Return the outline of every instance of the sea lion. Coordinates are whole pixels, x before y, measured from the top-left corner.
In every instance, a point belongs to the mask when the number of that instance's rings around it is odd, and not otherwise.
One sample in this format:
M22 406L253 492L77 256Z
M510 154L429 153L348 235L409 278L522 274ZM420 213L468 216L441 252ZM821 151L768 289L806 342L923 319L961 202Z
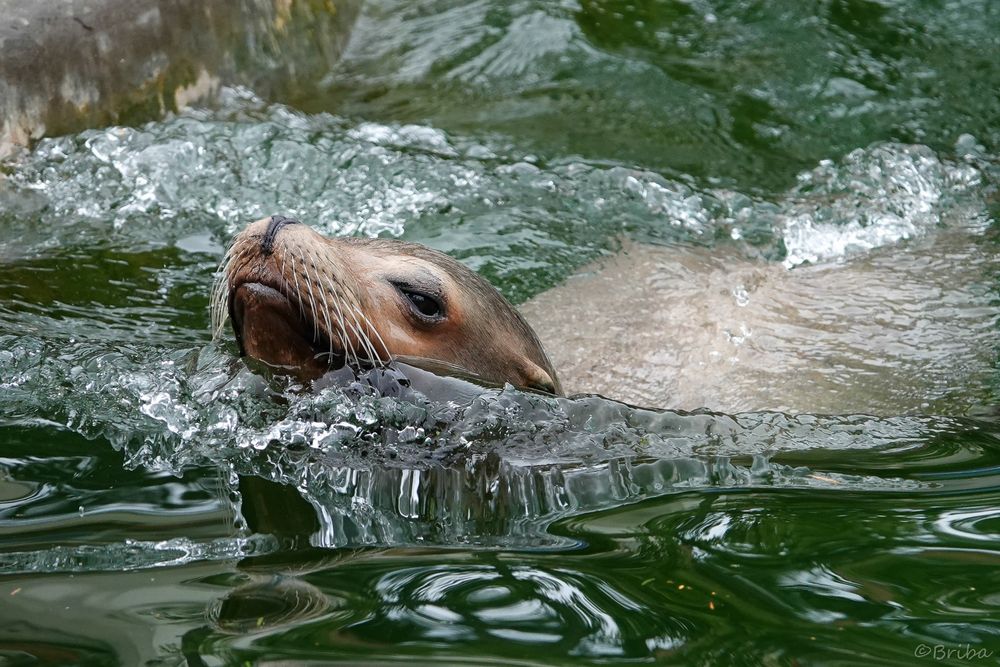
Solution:
M508 384L552 394L561 394L560 382L532 328L500 293L482 277L449 256L418 244L389 239L329 238L292 219L276 215L252 223L235 238L224 259L212 298L213 327L220 334L228 315L241 353L307 381L318 379L332 369L350 365L381 365L397 359L433 370L446 370L490 384Z
M578 275L522 305L519 313L483 278L449 256L416 244L384 239L326 238L304 225L276 216L251 224L230 247L213 300L217 330L229 312L242 353L311 380L346 364L381 363L391 359L482 384L510 384L551 393L586 392L657 409L769 410L841 414L962 413L995 382L995 325L1000 319L1000 301L988 277L1000 274L1000 260L966 229L951 229L840 261L787 269L780 264L749 261L734 248L660 247L626 243L621 252L581 270ZM560 370L562 385L542 344Z

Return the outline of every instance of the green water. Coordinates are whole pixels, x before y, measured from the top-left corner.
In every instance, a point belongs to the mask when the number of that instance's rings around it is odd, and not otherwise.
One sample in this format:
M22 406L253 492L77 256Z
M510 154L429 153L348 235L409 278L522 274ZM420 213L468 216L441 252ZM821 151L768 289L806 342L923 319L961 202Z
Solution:
M281 211L329 233L399 236L443 248L487 276L515 302L536 295L627 240L701 246L771 263L844 262L948 233L987 256L996 252L1000 170L1000 6L993 2L777 2L371 1L365 5L342 63L312 88L276 102L228 89L219 105L135 128L106 128L44 141L0 170L0 365L0 664L420 664L996 664L1000 655L1000 384L995 368L969 370L964 384L949 387L942 414L889 416L678 413L636 409L598 398L546 399L506 389L443 405L414 394L383 396L363 382L306 396L257 377L237 359L233 344L209 337L208 293L226 241L249 220ZM1000 293L993 261L974 286L984 339L995 360Z

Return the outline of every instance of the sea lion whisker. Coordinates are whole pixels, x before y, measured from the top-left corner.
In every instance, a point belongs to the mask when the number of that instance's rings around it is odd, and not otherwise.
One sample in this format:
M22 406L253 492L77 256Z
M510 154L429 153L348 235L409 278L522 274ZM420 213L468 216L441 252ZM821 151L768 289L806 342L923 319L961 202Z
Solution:
M345 360L349 360L353 356L353 363L358 366L359 362L357 353L353 346L349 345L347 341L349 337L349 333L344 325L348 324L345 319L343 313L340 303L340 298L336 291L332 291L331 295L337 314L338 331L344 346L345 356Z
M290 286L285 276L284 268L284 264L276 254L275 256L275 262L280 283L279 290L282 295L287 295L290 291Z
M336 319L341 326L335 329L331 317L332 312L327 298L325 290L318 290L323 304L323 316L327 329L327 336L329 344L329 358L332 360L334 352L334 334L336 333L343 345L345 354L350 351L350 347L345 339L342 323L342 316ZM314 312L314 321L317 319ZM312 289L310 280L310 291Z
M221 276L216 276L212 289L210 300L210 316L212 335L213 340L217 338L221 334L223 322L219 313L221 296L220 284L223 282Z
M210 302L210 312L213 340L219 338L222 333L223 329L228 318L229 294L229 289L228 272L220 268L223 272L216 276L212 291Z
M239 260L246 258L248 252L242 246L238 238L225 252L218 266L217 273L225 272L235 263Z
M332 360L333 354L333 339L334 333L338 337L346 359L351 355L353 351L348 339L347 333L344 329L343 324L343 316L335 299L334 304L339 312L335 318L338 326L334 327L331 318L332 312L324 290L320 290L320 296L324 305L323 315L327 325L328 331L328 339L330 343L330 357ZM309 264L315 265L316 256L310 253L311 262L307 263L303 257L303 265L306 269L309 278L310 290L312 290L311 284L314 280L319 288L320 284L320 280L312 278L311 274L308 274L308 268ZM313 313L314 322L317 319L315 307ZM321 274L320 278L327 279L327 276ZM336 297L335 292L330 295Z
M335 280L331 285L331 276L328 274L321 274L330 293L331 300L336 311L337 332L342 344L345 357L345 362L351 362L356 366L360 366L360 360L358 356L356 347L349 342L351 332L347 329L349 324L346 319L341 304L341 291L336 288ZM321 296L325 297L325 292L321 292ZM329 304L327 308L329 311Z
M274 255L273 254L278 276L282 283L282 287L287 287L287 283L284 278L284 263L278 255Z
M232 246L225 253L216 270L210 301L210 314L213 340L221 335L228 312L228 299L227 294L229 266L232 255Z
M364 347L366 356L371 363L376 364L380 361L379 356L376 351L368 333L358 320L357 316L352 311L351 315L355 323L350 326L356 331L356 336Z
M352 307L357 314L360 315L367 325L368 330L372 332L377 339L385 353L384 360L374 349L374 342L369 339L372 345L372 350L376 357L380 361L388 361L392 359L392 355L388 347L376 328L374 326L370 319L356 304L352 304Z
M295 264L297 255L292 250L291 255L291 260L292 268L291 272L294 279L295 290L294 291L299 309L300 317L305 321L305 311L301 295L302 294L299 283L298 274Z
M309 295L310 309L312 316L311 318L313 323L313 335L314 339L319 339L319 328L318 307L312 286L313 280L310 272L308 263L303 262L303 266L306 273L306 284Z
M213 339L219 338L229 317L231 293L234 286L232 278L237 274L242 266L251 256L251 252L242 241L245 237L238 237L234 242L225 252L217 268L210 298L210 315Z
M323 315L327 330L327 336L329 343L329 356L332 360L333 354L333 337L334 329L330 315L331 315L330 307L326 297L325 291L320 290L320 294L323 304Z
M351 328L359 342L365 349L365 354L373 364L381 361L380 356L375 349L368 330L374 330L364 313L360 311L356 301L350 299L350 290L345 290L335 275L327 274L326 277L330 286L331 293L337 298L337 305L343 321ZM343 315L344 310L350 312L354 321L354 326ZM356 314L360 314L367 321L368 327L363 327ZM355 354L355 360L360 366L360 361ZM340 302L344 303L344 309L340 309Z
M354 312L349 310L355 323L352 324L344 318L344 321L350 326L361 346L365 348L365 355L374 363L378 356L374 349L369 336L362 326ZM349 301L344 305L350 305L353 310L357 310L355 305ZM341 292L337 291L333 293L337 294L338 300L342 298Z
M290 301L293 294L299 310L299 315L302 321L306 321L306 317L299 287L298 274L295 269L295 256L294 252L289 252L289 258L291 265L291 271L286 271L285 263L276 255L276 262L281 285L281 294ZM292 283L287 276L290 272L294 283L294 290L292 287Z
M365 348L365 354L370 356L371 349L367 337L357 321L354 317L354 324L351 323L344 314L346 307L350 302L345 300L345 296L333 284L332 292L336 300L335 302L341 317L342 322L351 329L358 341L358 345ZM356 355L356 361L360 361Z
M337 311L338 322L347 335L347 327L351 328L360 345L364 344L359 332L353 328L344 315L341 305L341 296L335 289L330 292ZM355 365L360 365L360 360L358 356L357 351L352 345L347 351L353 356L353 361ZM327 280L329 284L328 276Z

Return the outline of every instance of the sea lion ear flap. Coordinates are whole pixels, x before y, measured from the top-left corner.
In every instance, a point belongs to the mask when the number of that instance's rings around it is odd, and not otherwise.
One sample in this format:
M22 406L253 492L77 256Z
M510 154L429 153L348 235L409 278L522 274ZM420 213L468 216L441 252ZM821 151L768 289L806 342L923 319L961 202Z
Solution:
M521 372L524 379L523 387L543 392L548 394L557 395L561 394L561 389L557 380L554 375L551 375L536 364L524 358L521 365Z

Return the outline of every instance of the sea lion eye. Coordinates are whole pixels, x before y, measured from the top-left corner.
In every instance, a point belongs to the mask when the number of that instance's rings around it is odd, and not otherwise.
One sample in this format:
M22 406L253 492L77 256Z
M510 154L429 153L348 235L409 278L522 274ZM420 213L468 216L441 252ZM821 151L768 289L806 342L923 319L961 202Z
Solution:
M421 319L428 322L443 319L444 315L444 310L439 300L434 296L425 292L416 290L408 286L396 285L397 289L407 300L413 313Z
M440 306L435 300L427 295L415 292L408 291L404 291L404 294L421 314L427 317L438 317L440 314Z

